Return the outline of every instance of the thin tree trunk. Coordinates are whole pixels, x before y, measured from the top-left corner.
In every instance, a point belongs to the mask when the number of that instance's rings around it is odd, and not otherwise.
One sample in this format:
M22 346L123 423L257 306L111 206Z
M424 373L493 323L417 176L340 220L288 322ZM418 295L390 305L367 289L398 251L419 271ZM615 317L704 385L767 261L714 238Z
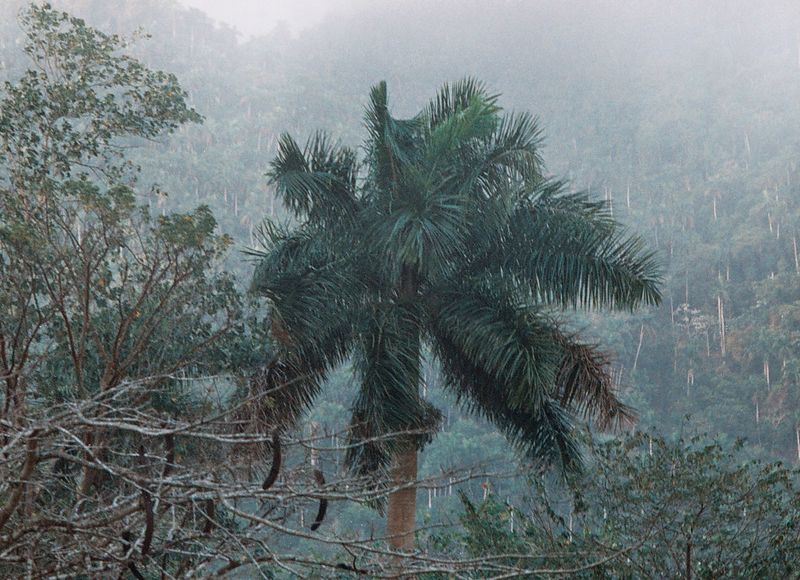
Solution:
M635 371L637 367L638 360L640 353L643 341L644 327L643 322L641 325L638 346L636 351L635 358L633 364L633 370Z
M691 541L688 541L686 546L685 565L685 577L687 580L691 580L692 576L692 545Z
M675 323L673 298L671 294L670 296L670 304L671 320L671 324L674 328Z
M726 355L726 330L725 325L724 306L724 302L721 296L722 295L718 295L718 320L720 332L720 345L721 355L724 359Z
M796 427L796 444L797 448L798 462L800 462L800 427Z
M387 535L391 546L399 550L412 550L414 546L414 540L416 505L416 487L415 482L417 478L417 452L414 442L409 442L402 450L397 453L391 472L392 486L405 486L389 494L387 518Z

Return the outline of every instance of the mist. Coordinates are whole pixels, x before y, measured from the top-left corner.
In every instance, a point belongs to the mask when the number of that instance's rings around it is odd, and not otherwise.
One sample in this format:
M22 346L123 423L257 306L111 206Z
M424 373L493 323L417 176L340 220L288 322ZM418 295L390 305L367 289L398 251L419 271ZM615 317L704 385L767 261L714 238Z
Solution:
M31 30L27 0L0 0L0 325L0 344L30 329L35 365L15 371L19 358L0 352L0 383L26 375L27 407L1 391L0 436L13 426L20 439L43 431L40 455L61 462L29 476L48 491L24 504L34 513L45 494L65 503L64 527L90 505L134 505L121 518L128 536L109 546L49 535L50 518L34 532L48 546L66 545L64 577L91 561L105 572L132 563L155 574L204 576L219 567L314 577L332 570L379 576L399 564L418 574L537 575L578 571L612 577L775 577L796 574L800 531L784 523L800 519L800 132L800 1L721 0L53 0L52 6L84 20L55 15ZM199 260L191 274L198 287L154 324L139 312L158 304L162 286L126 273L154 257ZM95 382L117 376L144 390L117 415L44 428L74 401L93 401ZM144 355L129 377L100 368L109 340L119 349L140 345ZM59 200L59 235L51 236L21 200L47 200ZM6 549L0 532L0 577L22 571L22 548ZM0 473L12 482L33 455L22 445ZM104 237L88 217L106 208L100 223L135 214ZM77 495L72 490L91 465L106 474ZM201 353L170 365L165 362L185 342ZM116 70L108 85L81 82ZM87 427L123 430L105 440ZM32 304L56 321L30 319ZM154 336L114 338L142 327ZM93 324L77 349L74 333ZM66 35L40 38L49 25ZM83 25L114 36L94 37ZM87 280L64 281L86 270Z
M223 2L212 0L183 0L184 5L202 11L217 21L234 27L246 38L265 35L271 32L277 27L285 27L290 34L296 35L317 25L327 18L341 18L352 5L351 0L307 0L300 2L289 0L270 0L266 2L258 0L234 0Z

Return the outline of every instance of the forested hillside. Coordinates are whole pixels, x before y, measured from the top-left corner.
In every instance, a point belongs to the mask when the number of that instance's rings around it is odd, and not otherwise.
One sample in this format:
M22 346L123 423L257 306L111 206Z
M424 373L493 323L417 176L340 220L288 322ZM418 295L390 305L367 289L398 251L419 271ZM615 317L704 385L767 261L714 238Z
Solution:
M503 106L537 113L545 133L544 159L550 171L612 203L615 215L648 237L663 260L667 274L664 305L653 312L608 321L605 317L588 321L603 343L613 345L621 380L646 425L655 425L667 433L681 429L686 415L698 430L740 438L786 460L797 456L795 431L800 395L796 362L798 279L797 235L800 72L800 8L787 1L732 9L728 3L648 3L608 10L596 2L565 8L558 3L464 2L457 7L411 2L388 6L365 4L355 17L339 22L335 17L295 39L279 32L238 45L234 31L215 24L201 13L170 2L94 2L87 0L67 3L69 8L101 28L129 33L139 28L152 36L132 48L148 62L178 75L205 122L183 130L165 145L153 144L136 154L145 169L140 183L155 207L186 208L205 202L241 246L253 246L260 216L281 213L263 177L281 131L305 136L320 128L358 144L364 96L371 84L382 79L397 89L399 113L412 111L440 81L474 74L502 92ZM18 59L6 48L7 76ZM172 193L168 199L158 196L159 188Z
M793 2L695 1L616 3L589 0L566 3L553 0L359 2L346 19L331 13L325 21L295 37L280 29L245 41L235 31L174 0L61 0L52 4L79 16L98 29L137 38L126 50L148 66L175 74L202 123L181 124L172 134L131 139L130 159L141 168L132 193L157 216L207 205L234 248L210 268L232 270L241 291L248 289L254 264L247 250L260 248L262 219L293 222L266 176L284 131L302 140L320 128L358 149L365 134L363 118L370 87L384 79L393 95L392 110L399 118L416 113L443 82L477 76L499 93L502 108L536 113L543 135L542 155L547 174L607 202L614 217L647 240L663 270L662 304L628 313L569 313L569 326L584 333L610 353L620 398L639 413L635 431L661 433L661 453L668 454L676 439L705 433L727 445L742 438L740 457L800 463L800 63L800 4ZM503 531L509 523L504 501L520 501L531 493L524 477L506 478L503 468L516 473L519 459L499 434L440 389L436 365L425 368L425 396L442 411L441 432L420 457L421 475L441 478L419 497L424 523L454 522L466 504L465 528L477 538L502 513ZM321 400L299 430L338 443L356 391L348 364L330 377ZM16 81L27 67L17 15L27 2L6 0L0 6L0 80ZM343 506L330 516L339 531L379 525L379 516L366 506ZM528 538L523 546L510 542L496 548L513 552L543 547L569 553L562 562L575 562L570 506L570 546L560 538ZM486 466L494 474L451 486L451 467ZM243 330L240 342L222 349L237 364L250 364L261 355L236 351L252 336ZM738 461L709 449L698 461ZM632 542L637 530L614 530L615 541ZM479 509L472 504L493 494L498 500ZM655 466L642 477L660 478ZM425 538L446 543L433 530Z

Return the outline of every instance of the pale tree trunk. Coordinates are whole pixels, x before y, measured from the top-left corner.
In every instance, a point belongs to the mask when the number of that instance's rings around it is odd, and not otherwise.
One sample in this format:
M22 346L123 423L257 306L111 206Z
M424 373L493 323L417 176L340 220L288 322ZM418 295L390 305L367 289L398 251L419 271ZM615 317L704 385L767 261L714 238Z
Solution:
M417 451L412 441L396 454L394 464L391 470L391 484L395 487L404 486L389 494L386 532L391 546L399 550L412 550L414 546L414 538L416 507Z
M638 345L635 356L632 369L635 371L637 367L638 360L642 346L643 340L644 331L644 327L643 322L641 325Z
M796 426L796 445L798 458L798 462L800 462L800 426Z

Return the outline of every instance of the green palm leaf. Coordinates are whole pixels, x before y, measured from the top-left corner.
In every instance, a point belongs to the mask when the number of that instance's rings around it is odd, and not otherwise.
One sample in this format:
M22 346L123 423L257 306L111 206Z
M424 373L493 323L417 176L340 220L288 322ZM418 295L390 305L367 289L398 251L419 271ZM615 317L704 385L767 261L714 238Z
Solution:
M447 121L467 108L477 99L481 100L494 105L498 99L498 95L490 95L487 90L485 84L478 80L471 77L467 77L457 82L443 85L421 114L429 128L433 128Z
M522 409L515 405L493 377L474 364L468 355L454 343L449 341L446 333L435 333L434 351L441 364L445 383L468 409L490 421L502 431L512 444L536 464L543 466L556 466L564 472L577 471L581 465L581 453L574 434L574 428L568 414L555 399L549 398L541 400L536 410Z
M476 273L482 269L489 274L514 277L529 288L533 296L543 303L563 307L631 309L643 305L652 305L660 303L660 269L653 253L648 251L642 238L629 234L613 221L601 205L582 194L567 193L558 183L537 185L536 192L520 202L509 218L506 229L489 244L484 255L477 258L471 268Z
M347 148L332 144L324 133L317 133L309 139L303 151L290 136L285 134L280 136L276 158L271 162L268 174L270 182L276 186L276 192L283 202L298 218L308 220L311 224L350 216L357 210L356 181L358 169L355 152Z
M420 345L418 337L416 316L412 310L397 304L380 304L375 307L362 332L356 348L354 363L361 387L354 403L350 431L351 443L346 458L347 464L362 474L384 471L390 463L397 440L393 435L405 434L416 440L418 448L428 441L440 420L440 412L423 399L418 392Z

